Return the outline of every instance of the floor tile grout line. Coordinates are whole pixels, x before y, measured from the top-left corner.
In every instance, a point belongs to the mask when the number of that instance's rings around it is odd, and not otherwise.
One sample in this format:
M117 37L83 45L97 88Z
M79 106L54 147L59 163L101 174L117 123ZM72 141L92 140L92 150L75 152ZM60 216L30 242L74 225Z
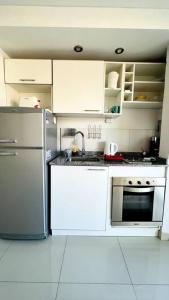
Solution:
M128 274L130 279L131 284L133 284L129 270L127 264L123 251L118 237L117 236L118 243L123 257L124 261L127 271Z
M43 282L45 281L23 281L9 280L11 281L7 280L0 280L0 283L16 283L20 284L18 283L25 284L58 284L57 280L56 282L52 281L54 282L49 281L51 282L47 281Z
M0 280L0 283L6 283L29 284L54 284L52 285L58 284L73 285L110 285L127 286L169 286L169 284L140 284L120 283L116 282L112 283L100 282L69 282L59 281L61 282L56 281L50 282L52 281L26 281L4 280Z
M68 236L66 236L65 247L64 248L63 255L62 259L61 266L59 274L58 285L57 287L55 300L57 300L58 293L60 281L62 271L64 260L66 249L68 240Z
M12 242L10 242L8 246L0 258L0 264L1 262L8 251L10 247L12 244Z
M132 284L130 283L121 283L115 282L111 283L107 282L64 282L60 281L59 283L61 284L65 284L66 286L66 284L71 285L115 285L128 286L132 286Z
M134 286L132 280L129 270L125 257L122 247L120 243L119 237L117 237L118 243L123 257L127 271L129 276L130 280L133 290L134 294L136 298L137 299L138 299Z

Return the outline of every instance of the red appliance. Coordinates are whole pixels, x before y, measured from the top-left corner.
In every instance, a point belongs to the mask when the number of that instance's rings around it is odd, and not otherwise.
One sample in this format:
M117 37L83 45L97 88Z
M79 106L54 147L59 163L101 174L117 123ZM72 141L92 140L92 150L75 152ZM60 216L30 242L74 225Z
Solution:
M123 155L119 154L115 155L112 155L104 154L104 160L109 161L123 161L124 159Z

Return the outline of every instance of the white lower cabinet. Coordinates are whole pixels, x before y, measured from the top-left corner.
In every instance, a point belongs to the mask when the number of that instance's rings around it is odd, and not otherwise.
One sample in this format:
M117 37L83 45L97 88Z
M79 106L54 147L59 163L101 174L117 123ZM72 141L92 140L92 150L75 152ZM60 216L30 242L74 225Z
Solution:
M100 167L66 166L51 166L51 230L58 230L105 230L106 218L106 212L108 181L108 168Z

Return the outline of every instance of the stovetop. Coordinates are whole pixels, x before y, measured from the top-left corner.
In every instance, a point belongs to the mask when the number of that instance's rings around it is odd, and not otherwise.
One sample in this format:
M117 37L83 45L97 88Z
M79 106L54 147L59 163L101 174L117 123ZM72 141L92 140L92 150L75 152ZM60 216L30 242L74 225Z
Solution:
M144 165L152 165L154 161L155 163L157 159L153 157L146 157L140 158L142 157L136 158L133 157L132 159L124 159L125 162L129 164L133 164Z
M124 158L124 162L128 163L126 164L137 165L145 165L162 164L166 164L166 160L162 158L158 157L154 157L150 155L143 155L143 154L139 152L140 153L134 152L130 152L126 153L123 153Z

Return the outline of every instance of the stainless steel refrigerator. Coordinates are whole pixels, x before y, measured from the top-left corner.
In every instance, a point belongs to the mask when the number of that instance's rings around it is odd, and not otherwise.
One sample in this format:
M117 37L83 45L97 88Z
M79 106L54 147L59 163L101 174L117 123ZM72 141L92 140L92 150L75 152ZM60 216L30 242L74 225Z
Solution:
M0 107L0 237L4 238L21 239L42 239L48 237L49 227L49 180L48 163L56 154L56 137L57 133L55 117L50 113L41 109L24 108Z

